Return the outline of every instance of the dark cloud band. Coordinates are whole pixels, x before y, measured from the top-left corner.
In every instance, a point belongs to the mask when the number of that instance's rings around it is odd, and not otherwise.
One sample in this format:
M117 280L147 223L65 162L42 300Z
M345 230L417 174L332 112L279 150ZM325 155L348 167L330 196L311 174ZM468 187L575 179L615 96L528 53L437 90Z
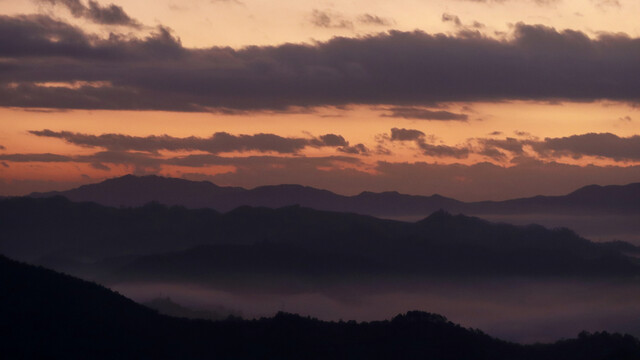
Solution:
M329 134L322 135L316 138L300 138L284 137L274 134L262 133L250 135L234 135L224 132L218 132L207 138L195 137L180 138L167 135L142 137L119 134L108 134L94 135L63 131L53 131L47 129L40 131L29 131L35 136L61 139L71 144L86 147L98 147L113 151L141 151L155 153L161 150L174 151L202 151L212 154L217 154L227 152L246 152L250 151L265 152L274 152L284 154L294 154L307 147L348 147L349 143L341 135Z
M529 149L539 157L548 159L552 158L571 157L577 159L588 156L609 159L616 161L630 161L635 162L640 161L640 135L635 135L628 137L622 137L609 133L589 133L565 137L547 138L543 140L506 138L502 139L476 139L481 146L480 154L499 160L505 159L507 154L514 156L521 156L525 154L525 147Z
M113 35L106 39L87 34L80 29L44 16L0 16L0 47L3 52L3 61L0 65L0 106L100 109L151 109L186 111L286 109L290 107L307 107L352 104L394 104L401 107L426 105L448 101L488 101L508 99L563 100L587 101L605 99L634 102L640 100L640 40L622 35L604 34L593 40L577 30L558 31L549 27L517 24L511 40L499 40L477 36L459 36L433 35L418 31L410 32L396 31L358 38L335 38L324 43L238 48L187 49L167 29L161 28L145 39ZM78 82L99 82L102 86L60 87L47 83ZM416 114L416 116L454 117L459 114Z
M468 121L468 115L441 110L433 110L411 107L394 107L389 109L390 113L382 115L384 116L409 119L422 120L454 121Z

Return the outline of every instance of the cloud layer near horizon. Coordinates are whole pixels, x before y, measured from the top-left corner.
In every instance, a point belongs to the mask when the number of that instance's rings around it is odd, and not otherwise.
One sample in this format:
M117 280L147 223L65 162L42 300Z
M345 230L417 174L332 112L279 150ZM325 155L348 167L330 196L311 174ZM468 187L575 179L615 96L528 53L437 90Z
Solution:
M5 123L3 139L0 148L0 195L51 189L53 182L39 184L35 179L62 181L89 181L130 173L150 173L210 180L218 184L250 187L267 184L298 183L345 193L394 190L412 194L441 194L467 200L493 199L567 192L584 185L635 182L640 180L640 138L635 127L636 110L618 102L638 103L640 96L640 39L620 34L583 32L515 22L505 34L491 22L482 25L453 10L441 16L452 33L443 34L420 31L392 31L360 36L359 28L384 29L395 24L395 15L373 11L365 13L310 7L305 11L304 26L332 34L350 34L355 37L336 37L329 40L238 48L185 46L174 31L162 25L153 29L138 22L175 24L165 19L152 20L132 6L127 9L90 0L33 0L48 10L60 11L67 20L48 15L0 15L0 106L28 109L4 109L23 123ZM127 113L92 111L58 112L65 109L218 112L223 114ZM577 103L599 110L586 116L571 112ZM162 116L174 117L179 126L162 127ZM505 112L500 107L507 102L511 108ZM246 121L240 127L229 121Z
M529 159L512 166L502 166L484 162L471 165L457 164L437 164L422 162L415 163L378 161L373 166L372 171L364 171L352 166L361 164L357 158L341 156L319 157L257 156L224 157L208 154L161 159L138 154L105 151L86 156L61 157L52 154L0 155L0 159L11 161L45 161L83 163L99 166L105 163L127 164L125 172L112 172L98 179L131 173L142 174L161 174L181 177L193 180L208 180L220 185L230 185L251 188L263 185L293 183L331 190L343 194L357 194L364 190L375 191L398 191L402 193L428 195L436 193L462 200L498 200L542 194L564 194L586 185L595 184L622 184L636 182L640 177L640 166L580 166ZM61 190L80 185L77 181L67 183L51 181L42 182L17 180L9 181L0 179L5 195L18 195L36 191ZM234 171L211 174L199 170L212 165L234 166ZM161 170L164 165L182 166L185 170L180 173L168 173ZM83 182L96 182L88 178Z
M640 40L620 34L602 34L594 39L579 31L555 29L541 25L515 24L512 35L502 40L483 36L478 32L449 35L394 31L355 38L338 37L325 42L271 46L255 46L239 49L217 47L202 49L185 48L168 29L160 27L146 39L114 34L106 38L89 34L79 28L43 15L0 16L0 46L3 50L2 75L0 79L0 106L82 109L120 109L193 111L254 110L285 110L293 107L340 106L348 104L386 104L397 105L391 116L444 120L465 120L465 115L433 111L417 111L411 107L451 101L494 101L514 99L590 101L602 99L636 102L640 99Z
M380 150L390 143L405 142L414 143L420 154L436 158L450 158L461 159L476 154L500 162L510 161L517 162L521 158L550 159L594 157L619 162L640 162L640 135L622 137L609 133L589 133L564 137L539 139L535 138L469 138L466 143L453 146L436 143L436 137L416 129L392 128L389 134L378 134L377 139ZM89 148L101 148L109 152L146 152L156 157L159 151L202 151L210 154L254 152L305 155L300 152L306 148L333 148L342 153L368 155L370 150L363 144L352 145L340 134L326 134L316 137L284 137L274 134L266 133L233 135L225 132L217 132L207 138L191 136L182 138L167 135L135 136L111 133L96 135L65 131L29 130L30 134L38 137L60 139L69 144ZM1 154L0 159L14 161L10 156L28 156L28 154Z
M49 153L0 153L0 160L7 169L20 164L63 164L87 166L108 177L130 172L138 174L173 174L192 179L207 179L219 184L252 187L268 184L295 183L329 189L341 193L355 193L365 190L382 191L395 190L407 193L428 195L435 192L466 200L499 199L540 194L552 194L594 183L599 184L633 182L640 178L640 166L632 164L640 160L640 136L624 138L607 133L594 133L556 138L490 138L470 139L467 143L454 146L436 144L434 137L416 129L392 128L388 134L378 136L378 145L383 148L398 143L412 143L419 154L439 158L463 158L475 154L502 161L497 163L479 162L475 164L414 162L371 159L364 157L370 150L363 144L352 145L339 134L326 134L318 137L288 138L272 134L238 135L217 133L208 138L160 136L130 136L119 134L92 135L65 131L30 131L34 136L58 139L77 146L97 149L95 153L70 155ZM615 160L633 160L631 164L620 166L578 166L556 161L567 156L574 158L593 156ZM314 156L301 152L307 147L326 147L339 153L334 155ZM209 170L217 166L226 168L222 172ZM5 184L5 189L20 188L16 185ZM270 153L265 155L254 155L255 152Z
M30 133L39 137L58 138L70 144L92 148L98 147L113 151L127 151L131 150L155 153L161 150L174 151L184 150L189 151L202 151L214 154L226 152L245 152L249 151L268 152L274 152L282 154L294 154L307 147L348 147L349 143L341 135L327 134L311 138L300 138L284 137L274 134L262 133L251 135L234 135L224 132L217 132L207 138L193 136L182 138L167 135L139 137L122 134L109 134L93 135L64 131L57 132L46 129L41 131L30 131Z

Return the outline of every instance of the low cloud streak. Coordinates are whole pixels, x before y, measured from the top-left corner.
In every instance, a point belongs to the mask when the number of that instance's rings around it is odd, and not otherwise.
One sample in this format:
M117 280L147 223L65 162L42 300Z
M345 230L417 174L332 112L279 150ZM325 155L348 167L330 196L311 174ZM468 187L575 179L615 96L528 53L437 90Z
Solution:
M139 137L121 134L109 134L93 135L63 131L56 132L46 129L41 131L30 131L31 134L41 137L56 138L61 139L68 143L85 147L99 147L114 151L126 151L131 150L155 153L161 150L174 151L203 151L213 154L217 154L225 152L246 152L250 151L267 152L274 152L282 154L291 154L296 153L307 147L342 147L350 145L341 135L329 134L322 135L316 138L300 138L284 137L274 134L262 133L251 135L234 135L224 132L217 132L208 138L194 137L179 138L167 135Z
M107 25L118 25L127 26L135 28L140 28L141 24L126 13L122 7L114 4L110 4L105 6L100 5L97 1L89 0L86 6L81 0L35 0L36 2L53 5L60 5L66 7L74 17L87 19L98 24Z

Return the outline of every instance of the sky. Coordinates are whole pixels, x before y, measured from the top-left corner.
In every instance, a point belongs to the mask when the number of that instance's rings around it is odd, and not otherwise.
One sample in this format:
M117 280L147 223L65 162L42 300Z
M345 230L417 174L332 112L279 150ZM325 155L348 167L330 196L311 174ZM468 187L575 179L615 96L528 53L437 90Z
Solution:
M358 0L347 1L229 0L142 1L76 0L0 0L0 195L22 195L37 191L62 190L127 174L149 174L211 181L219 185L251 187L287 183L308 185L348 195L368 191L393 191L424 195L439 194L467 201L564 194L588 184L623 184L640 181L640 25L637 21L640 5L636 0Z

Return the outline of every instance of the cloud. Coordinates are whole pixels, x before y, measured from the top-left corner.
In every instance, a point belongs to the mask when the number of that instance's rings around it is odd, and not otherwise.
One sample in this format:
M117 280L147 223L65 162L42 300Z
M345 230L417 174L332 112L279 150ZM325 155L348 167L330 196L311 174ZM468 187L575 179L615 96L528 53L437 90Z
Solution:
M349 159L358 160L353 158L326 157L320 158L296 157L264 157L218 158L210 154L208 164L221 164L234 166L236 170L211 176L210 180L217 184L252 187L268 184L294 183L332 190L339 193L356 194L363 190L378 191L398 191L402 193L430 195L436 193L465 200L505 199L522 196L532 196L542 194L563 194L589 184L622 184L637 181L640 177L640 166L617 167L613 166L577 166L550 162L530 161L510 166L501 166L488 163L480 163L472 165L454 164L440 164L424 162L377 162L371 172L338 165ZM191 159L193 165L203 164L202 159ZM206 167L192 166L193 170Z
M215 175L204 175L194 178L200 180L207 179L219 185L228 185L241 186L250 188L267 184L296 183L330 190L345 194L357 194L364 190L380 192L385 191L398 191L402 193L431 195L435 193L468 201L497 200L544 194L557 195L569 193L582 186L593 184L624 184L636 181L640 178L640 166L621 167L579 166L549 162L530 161L512 166L501 166L489 163L480 163L472 165L456 164L439 164L424 162L392 162L380 161L374 167L372 172L340 167L322 168L305 163L304 158L281 167L267 165L260 167L245 166L234 171ZM185 173L185 177L190 178L189 174Z
M150 65L149 61L158 56L164 56L166 60L176 60L190 52L181 46L180 40L172 35L169 29L159 26L156 31L143 38L138 38L110 33L109 38L101 38L96 35L87 34L80 28L44 15L22 15L12 16L0 15L0 44L7 59L30 58L37 62L39 58L47 58L52 62L49 71L54 68L62 72L57 78L56 82L75 81L96 81L95 77L101 75L85 67L98 60L102 63L111 63L115 66L131 66L133 62L141 62ZM34 73L35 76L29 80L41 82L54 81L53 79L44 79ZM78 61L74 70L68 65L68 61ZM13 66L6 69L21 71L26 68ZM67 79L68 75L80 77L75 79ZM9 77L9 81L14 82L15 78ZM90 77L93 73L93 79L83 77ZM104 78L99 80L110 82ZM118 71L124 70L118 67Z
M348 146L349 143L345 140L343 136L334 134L326 134L320 136L316 139L311 140L311 144L318 146L328 146L333 147L344 146Z
M118 35L102 38L84 33L81 29L43 15L23 16L0 16L0 46L3 50L2 77L0 81L0 106L35 108L203 111L281 111L290 109L355 104L380 104L412 108L453 101L493 101L518 99L548 101L592 101L604 99L633 102L640 102L640 84L630 75L640 73L640 39L620 34L602 34L592 39L580 31L556 29L540 25L515 24L511 35L500 40L479 35L463 36L395 31L353 38L337 37L325 42L268 46L252 46L240 49L219 47L192 49L183 47L179 39L167 29L160 27L144 38ZM46 85L75 82L100 86L60 86Z
M77 17L81 17L85 15L87 8L80 0L33 0L37 3L40 3L54 5L61 5L65 7L70 11L73 16Z
M79 0L36 0L37 2L65 6L75 18L84 18L96 23L106 25L119 25L140 28L141 24L126 13L121 6L111 4L104 6L100 5L97 1L92 0L88 0L87 6Z
M416 129L392 128L391 133L387 138L391 141L413 141L418 147L423 155L435 157L441 157L464 158L468 157L470 150L466 147L442 145L437 145L429 143L427 141L425 133Z
M369 155L370 151L364 144L360 143L352 146L344 146L337 149L339 151L344 153L351 154Z
M423 141L418 141L417 144L422 151L422 154L429 156L436 157L450 157L460 159L468 157L470 153L469 149L465 147L461 147L442 145L435 145L427 143Z
M106 149L87 158L60 156L52 154L33 154L34 158L27 154L3 154L0 160L21 162L38 161L43 162L82 161L92 163L95 169L108 170L103 163L112 163L114 155L118 161L135 162L142 160L155 163L156 168L164 163L159 158L159 151L201 151L213 155L236 152L271 152L281 154L298 154L307 147L331 147L342 153L369 156L372 151L362 143L351 145L343 136L335 134L326 134L316 137L283 137L278 135L262 133L250 135L243 134L235 135L224 132L215 133L207 138L194 136L181 138L165 135L154 135L142 137L119 134L108 134L94 135L64 131L45 130L29 131L34 136L60 139L70 144L84 147ZM592 133L540 140L527 134L518 134L526 138L506 137L502 139L494 138L481 138L469 139L466 144L452 146L444 144L436 144L436 137L416 129L392 128L389 134L382 134L378 138L377 154L391 154L384 146L385 142L413 142L422 155L463 159L472 154L479 154L501 162L509 160L515 162L522 158L532 157L549 159L554 158L570 157L577 159L587 156L606 158L616 161L640 161L640 135L622 137L609 133ZM220 159L196 155L172 159L190 162L200 159Z
M174 151L203 151L213 154L228 152L245 152L249 151L268 152L274 152L284 154L290 154L298 152L306 147L345 147L350 144L341 135L329 134L322 135L317 138L292 138L283 137L273 134L262 133L251 135L234 135L224 132L218 132L207 138L191 137L180 138L167 135L141 137L119 134L109 134L93 135L64 131L53 131L46 129L39 131L30 131L31 134L41 137L56 138L61 139L71 144L86 147L100 147L112 151L141 151L155 153L161 150Z
M104 164L123 165L133 167L136 174L158 173L162 168L162 166L167 164L167 160L154 154L120 151L100 151L93 154L85 155L79 155L72 158L74 162L87 164L92 167L99 170L105 170L108 166Z
M477 152L477 154L484 156L497 161L501 161L502 162L507 160L507 157L505 153L496 148L488 147L486 147Z
M25 163L26 162L67 162L74 161L74 159L68 156L49 153L27 153L23 154L19 153L13 154L0 154L0 160L5 160L5 161Z
M317 27L326 28L349 29L353 29L353 22L344 18L344 17L338 14L332 13L328 11L324 11L313 9L311 16L311 24Z
M89 5L85 16L95 22L100 24L111 25L122 25L134 27L140 27L140 24L125 13L122 7L112 4L103 7L95 1L89 0Z
M481 29L486 27L486 25L477 21L474 21L471 26L472 27L477 29Z
M11 162L27 163L34 162L63 163L79 163L86 164L95 169L106 171L112 170L106 164L117 166L134 167L138 173L159 173L163 167L168 165L191 168L204 168L212 166L232 166L238 169L249 168L255 170L276 168L315 169L320 167L325 168L333 167L337 164L345 164L358 165L362 163L359 158L351 156L325 156L321 157L305 156L222 156L215 154L195 154L163 157L158 154L143 152L136 152L117 150L106 150L90 154L70 156L57 154L45 153L17 154L0 154L0 160ZM359 145L352 147L360 151L367 148Z
M441 17L441 21L445 23L452 23L457 30L457 34L456 35L460 38L482 38L483 36L479 29L483 29L486 27L484 24L474 20L471 24L464 24L458 16L453 14L447 13L443 13Z
M378 155L391 155L393 154L392 151L387 148L381 144L377 144L374 152Z
M277 167L289 167L293 166L298 167L303 166L308 168L327 167L332 167L336 162L343 163L356 164L361 163L359 159L354 157L346 156L311 157L312 156L294 157L272 156L227 157L205 154L197 154L170 158L162 161L163 164L198 168L216 165L222 165L233 166L237 168L244 168L261 169Z
M422 162L406 163L380 162L375 170L380 174L379 182L395 186L397 191L413 193L424 193L426 188L430 192L467 200L507 199L522 196L532 196L542 194L564 194L589 184L623 184L637 181L640 177L640 166L621 167L609 166L579 166L550 162L531 161L511 166L501 166L489 163L479 163L472 165L455 164L447 165ZM406 179L421 179L415 182L406 181ZM381 189L380 184L373 189ZM401 184L403 178L406 184Z
M468 121L468 115L464 114L452 113L452 112L440 110L436 111L421 108L407 107L395 107L390 109L389 108L390 114L384 114L383 116L409 119L424 120L456 121Z
M131 169L137 173L166 173L166 166L179 167L186 178L189 173L207 173L208 167L221 165L233 167L229 172L205 176L216 184L252 187L269 184L295 183L327 189L346 194L355 194L364 190L375 191L398 191L402 193L430 195L434 193L466 200L502 199L543 194L563 194L589 184L620 184L636 182L640 179L640 166L577 166L522 157L518 161L508 165L498 165L486 162L471 165L457 164L443 164L424 162L397 162L379 161L369 165L362 162L361 158L352 156L307 157L303 156L221 156L213 154L198 154L164 158L148 153L134 153L123 151L101 151L94 154L70 156L55 154L0 154L0 159L9 165L13 162L60 162L74 164L84 164L96 168L96 164ZM2 194L23 194L36 190L45 191L53 188L62 189L80 185L41 183L15 181L10 184L0 178Z
M443 13L441 18L442 22L451 22L455 24L453 25L460 26L463 24L458 16L446 13Z
M310 21L312 25L322 28L345 29L353 30L355 23L372 26L390 26L394 24L394 20L367 13L358 16L352 20L340 14L330 11L325 11L314 9L312 12Z
M390 19L371 14L366 13L366 14L361 15L358 17L358 21L363 24L369 25L382 26L390 26L394 24L394 21Z
M524 148L526 144L526 142L513 138L508 137L504 139L484 138L476 139L481 149L475 151L476 153L498 161L504 161L508 160L507 152L512 157L525 156ZM493 132L492 135L500 135L498 134L494 134L497 132Z
M479 143L483 146L484 149L495 148L508 151L516 155L522 155L524 152L524 147L527 142L522 141L511 137L507 137L504 139L479 139Z
M526 149L530 149L533 155L543 158L553 158L570 157L577 159L587 156L606 158L616 161L640 161L640 135L635 135L628 137L622 137L609 133L589 133L565 137L549 138L538 140L534 138L520 139L508 137L504 139L482 138L476 140L480 147L478 153L498 160L506 159L505 151L516 158L526 156ZM529 135L528 133L519 135Z
M628 137L620 137L614 134L608 133L587 133L589 134L573 135L568 137L552 138L546 138L542 141L532 143L533 149L541 155L551 157L572 156L570 157L579 158L585 156L592 156L608 158L618 161L623 161L627 160L636 161L640 161L640 135L636 135Z
M392 128L391 131L390 141L414 141L419 139L424 138L425 134L424 132L414 129L396 128Z
M390 135L384 135L380 137L380 141L411 141L415 143L424 155L439 157L465 158L472 154L482 155L497 161L503 162L509 160L514 164L525 159L558 159L564 157L569 157L577 159L587 156L608 159L616 161L629 161L636 162L640 161L640 135L622 137L609 133L591 133L552 138L548 137L542 140L528 133L519 131L514 132L522 138L506 137L502 139L494 138L482 138L468 139L466 145L450 146L433 144L434 138L428 140L425 133L416 129L392 128ZM489 134L494 136L501 135L501 132L495 131Z
M342 29L346 29L353 30L356 22L360 24L371 26L390 26L394 24L394 20L367 13L358 16L352 19L347 18L343 15L330 11L325 11L314 9L311 14L311 24L317 27L323 28Z
M602 8L611 7L620 8L621 4L619 0L591 0L591 2L595 4L597 7Z
M91 167L98 170L108 171L112 170L109 167L99 162L95 162L90 164Z

